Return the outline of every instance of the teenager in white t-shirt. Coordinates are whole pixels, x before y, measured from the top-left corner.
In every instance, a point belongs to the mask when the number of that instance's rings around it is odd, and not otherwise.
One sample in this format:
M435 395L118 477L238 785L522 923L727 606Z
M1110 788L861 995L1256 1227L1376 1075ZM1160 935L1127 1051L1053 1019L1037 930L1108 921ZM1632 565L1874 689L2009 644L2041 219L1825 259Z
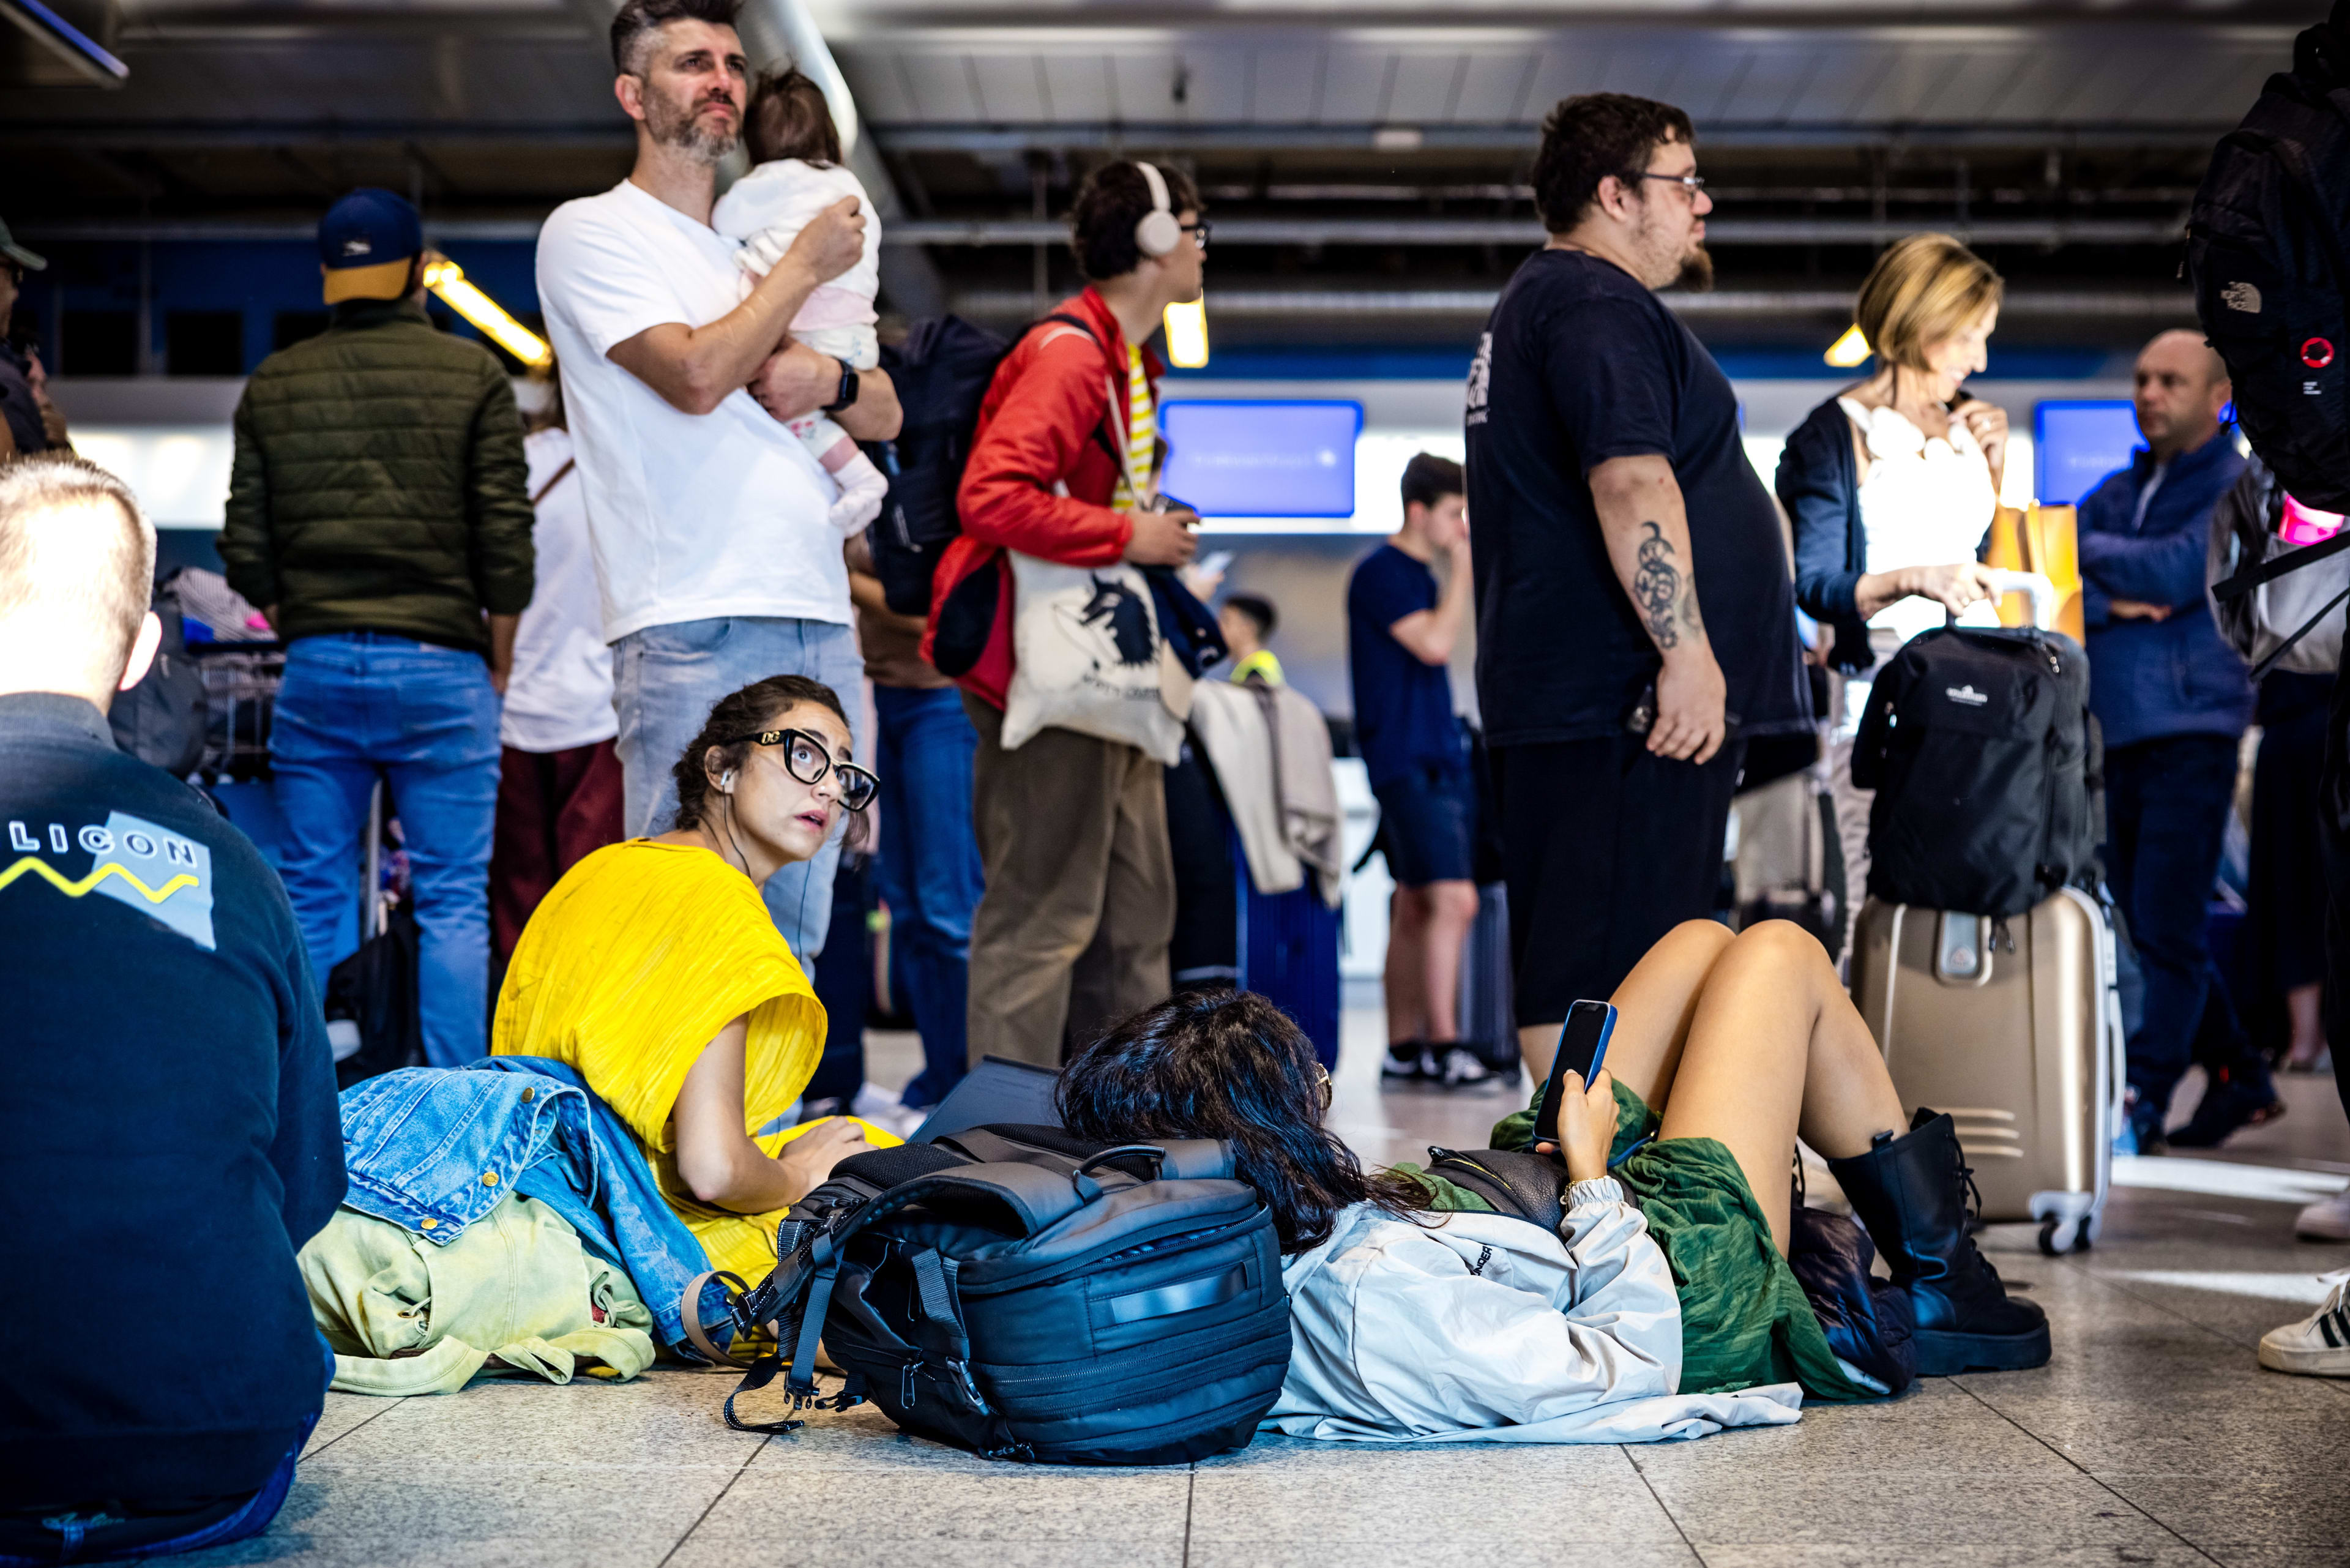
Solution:
M500 724L501 766L490 880L492 940L500 962L510 957L531 914L565 872L591 851L624 837L621 769L613 740L618 727L613 703L612 655L603 638L601 608L574 445L567 427L558 388L549 388L550 400L525 441L528 491L534 508L535 587L531 602L520 617Z
M638 156L630 176L608 192L563 204L541 230L537 286L562 379L601 593L603 637L614 644L615 702L628 834L660 832L676 807L671 770L719 696L768 675L796 672L852 691L860 677L839 535L827 520L832 484L784 422L820 410L861 441L894 436L900 412L885 375L851 369L788 337L787 325L818 287L859 261L864 222L847 200L817 215L745 297L733 243L711 228L716 165L741 137L749 72L728 0L628 0L612 23L617 98L636 125ZM780 870L764 890L779 929L804 963L821 950L828 924L837 839L812 861Z

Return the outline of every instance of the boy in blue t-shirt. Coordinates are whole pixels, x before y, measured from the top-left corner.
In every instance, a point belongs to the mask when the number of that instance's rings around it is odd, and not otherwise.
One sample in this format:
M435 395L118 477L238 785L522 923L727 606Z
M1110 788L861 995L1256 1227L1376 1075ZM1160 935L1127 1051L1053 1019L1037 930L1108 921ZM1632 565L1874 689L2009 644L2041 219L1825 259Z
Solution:
M1493 1075L1481 1055L1458 1039L1455 1003L1462 945L1479 907L1471 864L1477 803L1467 750L1454 711L1447 667L1465 619L1471 586L1463 471L1458 462L1423 452L1408 463L1402 481L1404 526L1356 566L1348 589L1349 652L1357 740L1381 813L1381 841L1396 887L1383 981L1389 1045L1381 1075L1388 1083L1429 1079L1451 1086L1484 1083ZM1446 556L1449 573L1440 591L1430 563Z

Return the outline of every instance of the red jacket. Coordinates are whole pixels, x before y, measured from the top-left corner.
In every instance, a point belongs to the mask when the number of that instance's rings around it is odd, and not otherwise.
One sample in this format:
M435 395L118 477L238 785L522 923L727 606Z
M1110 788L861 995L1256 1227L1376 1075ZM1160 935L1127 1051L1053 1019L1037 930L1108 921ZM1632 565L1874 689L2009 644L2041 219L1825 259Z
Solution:
M1131 521L1108 504L1121 478L1128 434L1127 344L1118 319L1091 286L1055 310L1089 323L1094 338L1064 323L1044 322L1024 334L998 369L978 414L973 444L957 495L963 535L948 546L934 576L931 619L922 644L923 658L936 662L941 637L951 646L983 639L983 649L957 683L998 708L1003 707L1014 664L1011 626L1014 597L1007 548L1073 566L1104 566L1121 560L1131 535ZM1163 368L1146 347L1142 357L1154 395Z

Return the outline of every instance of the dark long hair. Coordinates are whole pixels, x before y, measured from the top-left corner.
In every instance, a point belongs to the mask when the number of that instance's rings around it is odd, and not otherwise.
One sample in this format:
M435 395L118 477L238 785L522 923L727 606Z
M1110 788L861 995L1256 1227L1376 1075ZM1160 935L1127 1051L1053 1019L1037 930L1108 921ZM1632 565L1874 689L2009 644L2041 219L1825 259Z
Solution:
M1342 1210L1367 1200L1401 1217L1426 1204L1426 1193L1409 1179L1385 1172L1367 1176L1357 1156L1324 1125L1322 1089L1312 1044L1293 1022L1269 1001L1254 993L1225 991L1186 993L1160 1002L1120 1022L1065 1067L1055 1095L1065 1127L1080 1137L1121 1142L1162 1137L1223 1139L1233 1145L1238 1176L1259 1192L1272 1213L1284 1254L1303 1251L1328 1240Z
M683 829L701 826L707 812L710 784L704 760L713 747L719 751L721 769L741 769L746 759L751 742L738 738L765 730L780 715L803 703L821 704L849 723L841 700L832 688L808 677L790 674L769 677L732 692L713 705L702 729L674 764L673 776L679 801L673 828Z

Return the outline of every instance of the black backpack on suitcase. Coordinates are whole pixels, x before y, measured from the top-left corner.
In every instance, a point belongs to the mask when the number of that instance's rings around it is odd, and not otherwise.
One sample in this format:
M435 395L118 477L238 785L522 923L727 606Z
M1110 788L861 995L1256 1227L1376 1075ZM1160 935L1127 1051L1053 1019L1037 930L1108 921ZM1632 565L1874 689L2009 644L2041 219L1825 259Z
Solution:
M2025 913L2058 888L2094 877L2100 831L2095 806L2097 739L2088 707L2089 663L2081 646L2062 634L2031 629L1947 628L1927 630L1907 643L1878 672L1861 722L1850 765L1855 784L1877 791L1870 816L1868 893L1881 901L2002 918Z
M1234 1178L1230 1147L1204 1139L1103 1147L1049 1127L996 1126L848 1158L779 1225L776 1270L757 1289L733 1298L720 1336L773 1324L795 1410L817 1404L814 1371L817 1342L848 1377L829 1408L871 1400L902 1428L995 1459L1072 1464L1178 1464L1246 1446L1277 1397L1290 1359L1291 1332L1276 1231L1256 1192ZM756 1362L735 1395L763 1386L785 1369L779 1355ZM684 1293L689 1325L706 1350L717 1345L696 1320L702 1280ZM786 1431L796 1420L752 1427L737 1420L729 1397L725 1418L741 1430Z
M2238 129L2220 140L2191 208L2185 265L2201 326L2230 373L2238 421L2254 448L2296 499L2319 509L2350 511L2350 408L2345 408L2345 361L2350 352L2350 0L2338 0L2330 19L2298 35L2292 70L2272 75Z

